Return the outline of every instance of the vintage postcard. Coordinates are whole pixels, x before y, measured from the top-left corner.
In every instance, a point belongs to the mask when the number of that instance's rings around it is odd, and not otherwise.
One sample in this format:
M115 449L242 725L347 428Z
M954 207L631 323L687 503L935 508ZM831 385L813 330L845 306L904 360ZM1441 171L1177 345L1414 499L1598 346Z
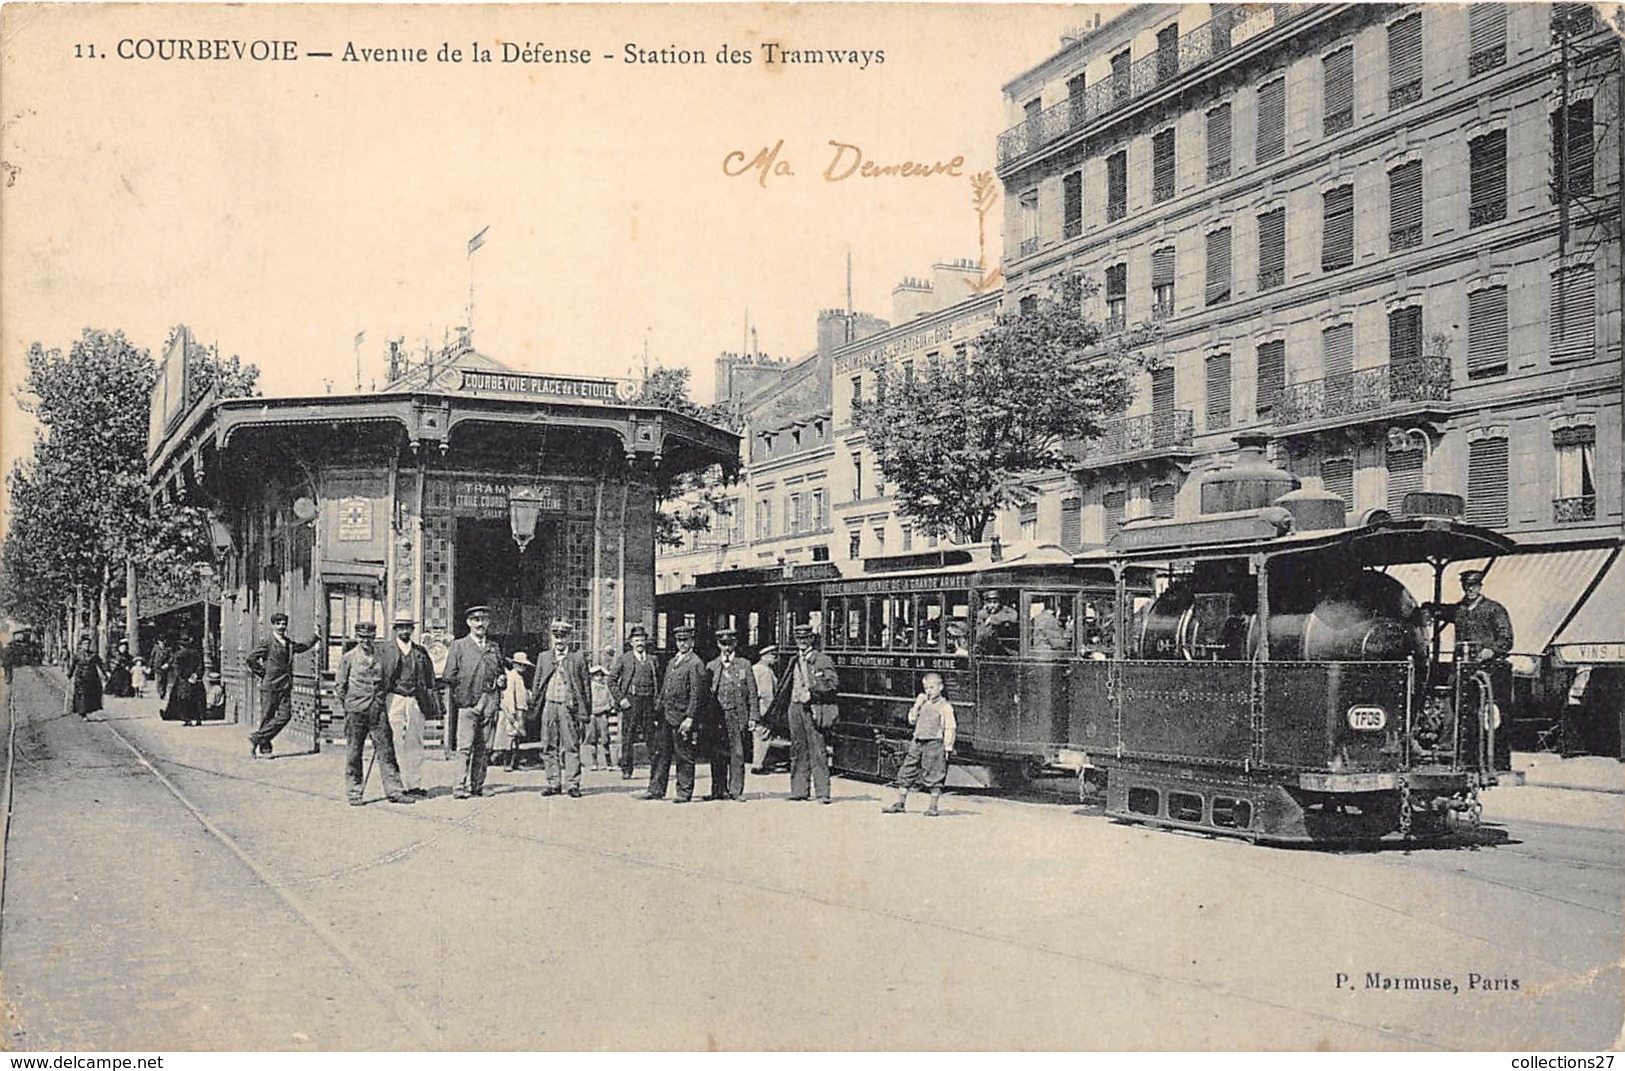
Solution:
M10 5L0 11L0 355L7 827L0 841L1 1046L17 1051L686 1050L1608 1050L1625 1021L1625 666L1621 384L1622 59L1619 8L1578 4Z

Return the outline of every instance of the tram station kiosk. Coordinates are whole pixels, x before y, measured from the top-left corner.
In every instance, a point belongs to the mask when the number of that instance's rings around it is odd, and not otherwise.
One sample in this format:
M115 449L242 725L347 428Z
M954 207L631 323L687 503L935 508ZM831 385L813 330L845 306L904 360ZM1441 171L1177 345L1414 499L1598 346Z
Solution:
M288 613L292 639L321 641L296 660L293 722L279 739L280 750L318 749L325 689L357 621L374 621L385 638L395 614L409 615L438 668L452 639L466 631L460 608L477 603L491 607L491 633L506 652L546 647L549 623L557 617L575 624L575 642L586 653L620 645L631 623L653 628L656 489L661 478L715 464L738 465L738 436L685 415L634 404L635 382L514 372L473 350L465 333L459 341L373 394L219 400L211 391L187 406L189 372L182 339L164 357L153 395L147 471L155 510L197 505L206 510L220 584L220 668L230 717L252 724L259 715L258 684L245 659L268 634L271 614Z

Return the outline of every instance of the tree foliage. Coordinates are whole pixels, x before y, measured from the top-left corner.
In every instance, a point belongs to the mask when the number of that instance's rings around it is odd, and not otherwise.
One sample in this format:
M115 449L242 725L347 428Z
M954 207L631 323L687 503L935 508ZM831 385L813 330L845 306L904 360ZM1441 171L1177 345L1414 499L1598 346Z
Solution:
M1156 336L1152 325L1119 332L1083 314L1084 303L1098 289L1074 274L1059 278L1030 311L1007 311L971 343L966 361L934 361L921 372L881 368L874 396L855 408L854 416L903 510L925 531L979 541L1000 509L1032 500L1036 479L1067 467L1065 445L1100 436L1107 421L1121 414L1132 400L1134 371L1150 364L1139 350Z
M687 533L709 531L715 517L727 515L726 475L719 464L701 470L681 473L663 473L657 478L655 532L657 544L670 547L680 547ZM654 367L647 371L636 400L638 404L659 407L732 430L738 431L738 421L731 405L723 400L706 407L695 403L690 396L691 371L687 368Z
M36 342L26 354L26 377L17 395L19 406L39 423L31 456L16 461L8 475L12 512L0 558L0 609L15 618L41 624L53 621L78 586L95 592L107 581L122 586L128 557L147 573L188 572L208 554L207 525L201 511L184 505L154 515L147 504L146 461L150 393L157 373L149 352L132 344L121 332L87 328L65 353ZM257 393L258 368L235 357L224 363L193 343L194 401L217 382L225 396Z

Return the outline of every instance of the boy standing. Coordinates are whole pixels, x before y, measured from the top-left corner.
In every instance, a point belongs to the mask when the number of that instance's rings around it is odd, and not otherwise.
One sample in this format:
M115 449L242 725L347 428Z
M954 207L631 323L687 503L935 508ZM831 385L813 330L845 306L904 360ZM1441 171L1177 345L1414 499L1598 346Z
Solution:
M907 754L894 783L899 793L897 801L882 811L888 814L904 813L907 793L912 786L930 790L931 800L925 815L936 817L947 770L947 755L952 752L955 738L955 722L951 703L943 697L943 681L939 673L931 672L922 677L923 692L915 700L909 714L909 722L915 728Z

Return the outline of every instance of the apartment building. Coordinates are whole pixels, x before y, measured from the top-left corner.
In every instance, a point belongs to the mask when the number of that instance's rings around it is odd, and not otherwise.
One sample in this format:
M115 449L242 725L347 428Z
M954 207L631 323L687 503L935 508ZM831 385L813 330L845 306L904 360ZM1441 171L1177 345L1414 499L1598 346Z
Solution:
M1104 543L1127 518L1196 513L1198 476L1230 454L1238 430L1268 431L1278 462L1344 499L1352 521L1398 507L1407 491L1429 489L1464 494L1468 519L1535 543L1618 537L1621 532L1620 46L1583 5L1147 5L1065 39L1057 52L1004 87L1012 125L998 139L998 173L1006 189L1006 300L1031 300L1055 273L1079 268L1100 282L1097 313L1120 325L1159 320L1161 368L1142 377L1134 404L1106 434L1076 451L1083 543Z

